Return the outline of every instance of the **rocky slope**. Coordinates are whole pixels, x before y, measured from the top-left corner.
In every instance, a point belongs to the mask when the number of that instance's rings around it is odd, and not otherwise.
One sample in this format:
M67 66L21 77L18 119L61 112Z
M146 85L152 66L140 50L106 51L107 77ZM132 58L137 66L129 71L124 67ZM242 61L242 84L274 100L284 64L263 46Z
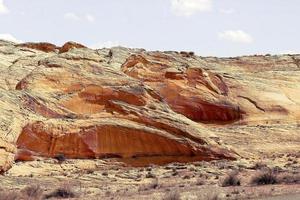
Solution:
M298 133L300 114L300 55L264 56L254 56L230 58L199 57L190 52L149 52L142 49L130 49L119 47L108 49L92 50L80 44L69 42L60 47L47 43L34 43L17 44L0 41L0 76L0 171L7 171L15 161L30 161L40 157L65 158L117 158L132 165L159 164L175 161L183 162L222 159L233 160L250 157L260 152L272 152L267 149L280 142L289 145L288 151L295 152L300 146L300 137ZM259 135L251 135L252 131L264 134L266 130L248 128L257 124L271 127L266 129L274 134L272 139ZM262 150L257 145L265 142L271 145ZM249 143L254 146L249 149ZM281 126L277 130L274 126Z

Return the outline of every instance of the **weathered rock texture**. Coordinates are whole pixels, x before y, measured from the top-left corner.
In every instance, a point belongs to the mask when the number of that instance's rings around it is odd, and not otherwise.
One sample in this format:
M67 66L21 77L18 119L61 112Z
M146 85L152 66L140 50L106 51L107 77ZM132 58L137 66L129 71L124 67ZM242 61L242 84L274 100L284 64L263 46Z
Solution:
M224 159L237 159L239 155L219 140L217 132L213 131L212 126L222 126L229 123L248 124L257 121L272 123L280 121L297 121L300 117L300 90L299 55L269 56L258 56L231 58L198 57L191 53L181 52L148 52L142 49L128 49L120 47L109 49L92 50L78 43L70 42L60 47L47 43L34 43L16 44L0 41L0 50L0 171L5 171L13 164L14 160L34 160L37 156L52 157L63 156L67 158L118 158L122 161L143 158L145 164L153 162L162 163L173 161L186 161Z
M229 91L228 87L221 76L215 73L212 73L207 70L203 69L201 65L190 65L190 64L185 57L155 52L146 53L144 52L137 55L130 56L122 66L123 72L132 77L141 80L146 84L149 85L156 90L175 112L182 114L195 121L201 121L212 122L216 121L223 122L227 122L241 119L241 111L237 103L229 97Z

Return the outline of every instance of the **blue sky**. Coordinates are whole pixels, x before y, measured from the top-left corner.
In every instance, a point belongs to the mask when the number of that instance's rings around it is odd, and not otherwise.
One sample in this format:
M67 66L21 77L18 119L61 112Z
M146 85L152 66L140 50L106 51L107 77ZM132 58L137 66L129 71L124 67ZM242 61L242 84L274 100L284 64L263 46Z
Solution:
M59 45L71 40L93 47L98 47L120 45L130 47L140 47L149 50L184 50L193 51L200 55L207 56L232 56L270 53L274 54L289 53L300 53L300 41L299 37L300 29L299 23L300 17L300 0L295 0L0 0L0 37L21 42L32 41L47 41Z

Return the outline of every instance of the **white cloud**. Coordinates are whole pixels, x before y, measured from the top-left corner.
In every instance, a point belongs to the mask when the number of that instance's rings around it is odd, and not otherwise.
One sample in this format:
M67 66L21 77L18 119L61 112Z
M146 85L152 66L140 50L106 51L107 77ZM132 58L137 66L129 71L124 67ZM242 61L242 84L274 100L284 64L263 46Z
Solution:
M88 13L82 16L71 12L66 13L64 14L64 18L67 20L76 21L86 21L91 22L91 23L95 21L95 19L93 15L89 14Z
M220 9L220 12L223 14L232 14L236 11L235 10L231 8L229 9Z
M190 16L198 12L202 12L211 11L212 7L212 0L171 0L171 8L174 14L180 16Z
M64 14L64 18L68 20L79 21L80 19L81 18L74 13L69 12L69 13Z
M225 30L227 31L220 32L218 35L220 39L225 40L226 40L237 43L242 43L249 44L253 42L254 41L252 37L252 36L245 32L241 30Z
M2 39L3 40L10 41L16 43L22 43L22 41L17 39L13 36L11 34L5 33L4 34L0 34L0 41Z
M9 12L8 8L4 5L4 1L2 0L0 0L0 14L5 14L9 13Z
M86 20L90 22L94 22L95 20L95 18L90 14L86 14L85 17Z
M120 43L117 41L107 41L103 42L97 43L93 45L91 45L91 48L95 49L108 48L119 46L120 46Z

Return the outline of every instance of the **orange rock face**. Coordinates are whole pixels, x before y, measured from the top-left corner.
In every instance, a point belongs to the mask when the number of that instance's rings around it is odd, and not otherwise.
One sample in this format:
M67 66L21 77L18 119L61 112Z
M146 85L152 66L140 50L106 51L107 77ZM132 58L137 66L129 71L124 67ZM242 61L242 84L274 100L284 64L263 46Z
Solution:
M174 137L165 133L149 129L139 126L134 126L126 125L121 126L117 124L110 123L84 127L79 127L79 131L61 132L65 127L59 127L63 129L58 131L56 127L49 128L49 125L38 122L26 126L19 137L17 143L19 150L16 159L23 160L32 160L32 156L36 155L50 157L54 157L59 155L63 155L67 158L107 158L111 157L120 158L151 157L157 156L160 157L173 157L175 161L177 156L183 156L195 160L211 160L223 158L226 159L232 159L231 155L224 152L202 147L195 148L196 144L192 141L181 142L177 141Z
M228 95L229 91L227 86L220 75L206 71L200 67L202 66L191 66L180 59L176 60L171 57L157 53L144 53L139 55L134 55L128 58L126 62L122 66L123 71L130 76L141 80L156 90L160 95L170 106L174 111L182 114L195 121L214 122L229 122L239 120L242 112L237 105Z
M75 42L69 41L70 42L66 42L62 47L59 47L53 44L45 42L32 43L32 42L18 44L17 46L20 47L26 47L26 48L39 50L47 53L52 52L56 52L54 51L59 50L59 53L63 53L69 51L70 49L77 48L87 48L83 45Z
M63 53L68 51L73 48L87 48L83 45L75 42L69 42L65 43L59 50L59 53Z
M55 45L50 43L43 42L39 42L41 43L26 43L18 44L17 46L21 47L25 47L38 50L48 53L49 52L55 52L56 48L57 49L59 48Z

